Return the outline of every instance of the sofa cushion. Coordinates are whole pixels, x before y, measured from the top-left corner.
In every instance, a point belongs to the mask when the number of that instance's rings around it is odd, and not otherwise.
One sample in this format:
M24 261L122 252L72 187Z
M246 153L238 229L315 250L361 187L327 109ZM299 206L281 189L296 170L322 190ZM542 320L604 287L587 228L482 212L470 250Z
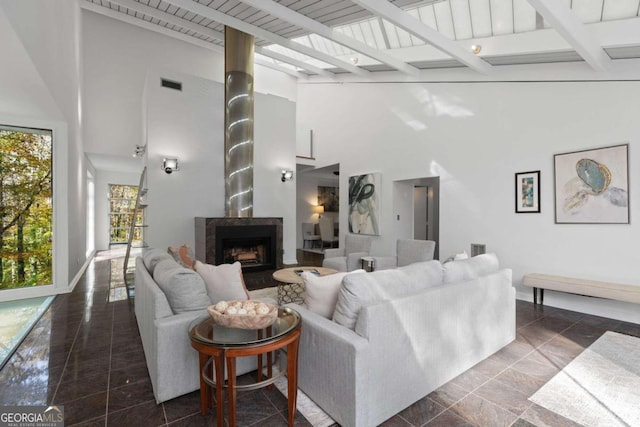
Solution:
M143 262L149 273L152 277L156 266L160 261L173 258L170 255L164 251L158 248L152 248L144 251L142 255Z
M173 312L178 313L205 309L210 303L206 290L204 282L200 276L192 270L182 267L178 264L169 256L170 258L159 261L155 267L153 277L158 286L164 293Z
M334 312L343 278L348 274L363 273L365 270L356 270L351 272L341 272L324 276L318 276L308 271L303 272L301 276L304 282L305 290L305 296L304 300L305 304L309 310L318 314L326 318L330 318Z
M450 283L470 280L487 275L494 272L498 271L499 267L498 257L493 253L488 253L466 259L462 259L446 263L443 265L444 271L444 283Z
M196 261L195 266L195 271L202 276L206 285L206 291L212 304L225 300L245 300L250 298L244 282L240 263L236 262L232 264L223 264L216 266Z
M354 329L361 307L392 299L416 294L430 287L442 284L442 267L438 261L426 261L396 269L377 271L370 273L351 274L344 277L333 316L334 321L350 329Z

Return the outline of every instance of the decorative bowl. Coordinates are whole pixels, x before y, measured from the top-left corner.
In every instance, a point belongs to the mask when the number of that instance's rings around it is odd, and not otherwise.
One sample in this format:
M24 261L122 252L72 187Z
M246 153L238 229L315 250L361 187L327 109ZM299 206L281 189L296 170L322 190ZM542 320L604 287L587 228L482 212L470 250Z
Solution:
M247 300L241 301L234 300L230 301L220 301L216 305L212 305L206 308L216 324L232 328L247 329L262 329L267 327L274 323L278 315L278 307L274 305L255 300Z

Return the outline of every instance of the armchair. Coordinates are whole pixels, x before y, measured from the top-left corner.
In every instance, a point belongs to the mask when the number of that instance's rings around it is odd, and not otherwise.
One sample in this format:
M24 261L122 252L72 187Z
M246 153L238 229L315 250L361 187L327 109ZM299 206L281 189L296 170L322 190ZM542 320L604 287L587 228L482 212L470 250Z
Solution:
M345 244L344 248L329 249L325 249L324 254L323 267L331 268L343 272L352 271L360 268L360 259L365 256L369 256L371 244L371 237L367 236L352 234L347 234L345 237Z
M397 239L397 245L396 256L374 257L375 263L375 270L382 270L405 266L413 263L432 260L435 252L435 241L425 240Z

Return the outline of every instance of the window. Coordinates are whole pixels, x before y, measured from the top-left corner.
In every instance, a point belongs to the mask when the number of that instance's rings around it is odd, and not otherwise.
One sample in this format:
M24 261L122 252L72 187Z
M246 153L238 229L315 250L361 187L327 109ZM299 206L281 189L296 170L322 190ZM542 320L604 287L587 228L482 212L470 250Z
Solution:
M53 245L53 214L52 193L53 153L52 130L45 130L13 127L0 125L0 223L2 227L0 238L0 289L10 289L52 284Z
M138 190L138 186L122 185L114 185L109 185L110 227L110 244L118 244L127 243L131 222L133 218ZM141 245L143 241L143 234L144 214L141 209L136 216L134 232L132 243L136 245Z

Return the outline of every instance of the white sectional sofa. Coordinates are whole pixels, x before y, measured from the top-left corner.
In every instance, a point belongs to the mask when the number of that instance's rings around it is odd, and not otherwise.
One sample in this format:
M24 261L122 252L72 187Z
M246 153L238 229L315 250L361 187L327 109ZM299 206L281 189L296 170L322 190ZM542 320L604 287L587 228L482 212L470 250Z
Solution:
M199 389L199 370L198 353L191 347L188 332L189 325L196 319L208 316L206 307L211 304L200 276L194 271L181 267L165 252L156 249L148 251L143 257L136 258L135 288L135 312L154 394L157 404ZM154 279L153 274L156 267L161 262L165 268L164 274L156 274L157 279L160 275L167 285L175 289L185 285L202 282L201 301L191 301L198 309L175 313L166 296ZM256 370L257 360L254 356L237 359L237 374L239 375Z
M333 321L295 304L290 305L301 313L303 322L298 365L298 385L307 395L343 427L368 427L378 425L498 350L515 339L515 295L511 269L499 269L497 257L491 253L442 265L437 261L422 262L391 270L351 274L343 278Z

